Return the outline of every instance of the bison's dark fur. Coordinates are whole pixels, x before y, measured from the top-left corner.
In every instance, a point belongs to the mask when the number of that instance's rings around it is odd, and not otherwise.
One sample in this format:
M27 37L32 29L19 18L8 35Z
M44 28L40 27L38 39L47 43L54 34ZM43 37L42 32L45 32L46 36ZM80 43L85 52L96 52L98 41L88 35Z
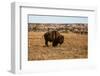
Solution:
M57 31L48 31L50 32L46 32L44 35L45 43L46 46L48 46L48 41L51 42L52 42L52 46L54 47L58 45L59 43L61 45L64 41L64 36L62 35Z

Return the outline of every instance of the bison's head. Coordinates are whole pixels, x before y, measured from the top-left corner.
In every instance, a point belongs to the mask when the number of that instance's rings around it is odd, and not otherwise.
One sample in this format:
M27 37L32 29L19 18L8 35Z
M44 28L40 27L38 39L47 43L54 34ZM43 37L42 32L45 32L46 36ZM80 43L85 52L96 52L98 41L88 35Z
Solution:
M58 43L61 44L64 42L64 36L62 35L60 35L57 40L58 40Z
M64 36L63 35L59 35L58 38L53 41L53 45L54 47L58 45L58 44L62 44L64 41Z

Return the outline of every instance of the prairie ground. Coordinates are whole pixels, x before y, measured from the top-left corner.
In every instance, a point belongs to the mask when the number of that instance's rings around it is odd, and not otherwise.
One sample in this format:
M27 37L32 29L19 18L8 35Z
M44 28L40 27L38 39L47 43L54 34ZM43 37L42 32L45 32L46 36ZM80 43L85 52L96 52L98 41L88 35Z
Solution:
M45 32L34 32L30 31L32 32L28 32L28 59L29 61L34 60L47 60L62 59L72 59L87 58L88 56L88 35L83 35L72 33L62 33L60 34L64 35L64 43L60 46L54 47L50 46L53 44L49 42L49 47L45 47L43 35Z

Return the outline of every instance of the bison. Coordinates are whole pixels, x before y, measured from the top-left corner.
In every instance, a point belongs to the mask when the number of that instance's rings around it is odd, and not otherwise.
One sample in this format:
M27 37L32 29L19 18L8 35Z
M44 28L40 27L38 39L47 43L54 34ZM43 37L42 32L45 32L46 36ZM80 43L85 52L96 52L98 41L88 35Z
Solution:
M49 31L45 33L44 35L45 43L45 44L48 48L48 42L52 42L52 46L55 47L59 44L61 45L64 41L64 36L62 35L57 31Z

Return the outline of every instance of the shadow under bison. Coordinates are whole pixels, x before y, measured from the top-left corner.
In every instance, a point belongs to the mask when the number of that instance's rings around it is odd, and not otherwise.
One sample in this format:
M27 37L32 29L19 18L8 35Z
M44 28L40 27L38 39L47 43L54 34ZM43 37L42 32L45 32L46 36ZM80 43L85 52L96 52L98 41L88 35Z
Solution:
M52 46L55 47L59 44L61 45L64 41L64 36L62 35L57 31L49 31L45 33L44 35L45 43L45 44L48 48L48 42L52 42Z

